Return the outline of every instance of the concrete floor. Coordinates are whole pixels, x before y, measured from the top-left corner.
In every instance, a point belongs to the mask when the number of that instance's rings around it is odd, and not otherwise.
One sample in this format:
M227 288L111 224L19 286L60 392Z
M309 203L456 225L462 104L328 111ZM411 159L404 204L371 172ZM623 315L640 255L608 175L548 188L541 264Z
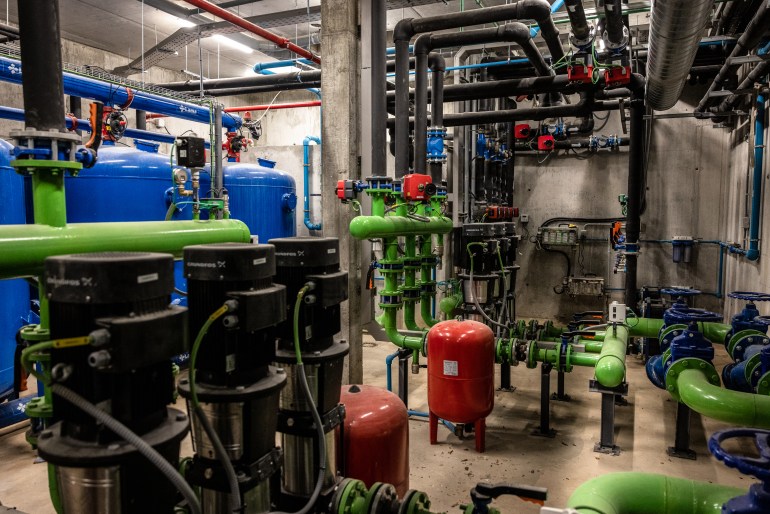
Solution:
M460 505L469 501L469 491L477 482L484 481L533 485L549 488L548 505L562 507L576 487L588 479L607 473L622 471L651 472L747 488L752 481L711 458L706 447L707 436L727 425L694 415L692 421L692 447L698 454L697 462L667 457L665 448L673 443L676 405L667 394L651 385L640 362L630 355L628 360L629 406L616 407L616 442L623 450L619 457L593 453L593 447L599 436L600 395L587 391L592 370L576 368L566 379L567 391L572 397L571 403L551 402L551 425L559 431L553 440L529 435L539 422L539 371L520 366L513 369L512 380L516 392L496 392L494 412L487 420L487 452L482 454L475 453L472 439L462 440L440 427L438 445L428 445L428 421L416 417L410 423L411 488L427 491L433 503L432 510L439 512L457 512ZM37 462L35 453L24 441L23 426L0 432L0 502L31 514L54 514L48 498L46 465ZM371 336L365 335L364 360L366 383L385 387L385 357L395 350L391 343L375 342ZM423 369L419 375L410 375L410 408L427 410L427 373ZM539 507L513 499L505 499L495 503L504 513L539 513ZM728 359L718 347L718 370ZM183 454L188 456L192 452L188 439L183 446ZM398 381L394 364L394 385ZM557 385L554 374L552 389Z

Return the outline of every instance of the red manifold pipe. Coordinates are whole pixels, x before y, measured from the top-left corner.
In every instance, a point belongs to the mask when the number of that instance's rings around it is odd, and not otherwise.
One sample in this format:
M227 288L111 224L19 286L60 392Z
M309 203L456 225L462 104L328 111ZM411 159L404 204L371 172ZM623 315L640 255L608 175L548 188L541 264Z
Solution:
M297 108L308 107L316 107L322 105L322 101L307 101L303 102L288 103L268 105L270 104L248 106L232 107L225 108L223 112L235 112L258 111L273 110Z
M296 45L286 38L280 36L242 18L206 0L183 0L187 3L193 5L258 36L274 43L278 46L289 50L320 65L320 57L305 49Z
M147 114L146 115L146 120L158 119L161 118L167 118L168 116L166 115L154 113L149 113Z

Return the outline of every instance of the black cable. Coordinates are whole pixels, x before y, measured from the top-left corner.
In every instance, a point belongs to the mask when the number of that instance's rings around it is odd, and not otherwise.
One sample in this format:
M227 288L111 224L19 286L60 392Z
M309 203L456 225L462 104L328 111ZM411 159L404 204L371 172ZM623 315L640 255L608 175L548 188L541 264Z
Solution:
M547 220L542 223L541 226L546 226L551 224L555 222L568 222L572 221L583 222L588 222L607 223L619 221L623 222L627 221L625 217L596 218L586 217L555 217Z

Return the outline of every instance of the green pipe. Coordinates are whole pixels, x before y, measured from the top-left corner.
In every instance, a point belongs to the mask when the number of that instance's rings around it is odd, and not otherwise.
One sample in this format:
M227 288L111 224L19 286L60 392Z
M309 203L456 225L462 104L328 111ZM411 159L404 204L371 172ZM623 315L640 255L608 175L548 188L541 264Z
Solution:
M629 335L632 337L638 337L657 338L660 330L664 324L663 319L637 318L629 318L625 321L629 329ZM732 327L729 324L706 322L698 324L699 329L703 332L704 336L713 343L719 344L723 344L728 334Z
M76 253L111 251L148 251L170 253L179 257L184 246L196 244L227 242L250 242L249 228L239 220L232 220L192 221L70 224L64 227L55 227L44 225L9 225L0 227L0 279L41 274L44 260L49 256Z
M382 217L374 215L372 216L358 216L351 221L349 229L352 236L358 239L365 239L412 235L425 235L441 233L446 234L452 230L452 220L445 217L433 217L428 221L421 221L411 218L399 216L392 216Z
M583 344L586 352L591 353L600 353L603 347L603 342L594 340L581 339L579 344Z
M595 367L600 357L599 355L587 353L571 351L567 359L567 371L570 371L572 366ZM558 366L560 359L560 346L558 345L552 348L546 348L534 347L536 353L530 359L531 361L549 363Z
M720 514L723 504L732 498L746 494L746 490L737 488L647 473L624 472L604 475L586 482L577 488L568 501L568 507L582 514Z
M404 325L409 330L421 330L417 324L415 318L416 299L410 300L404 298ZM412 290L417 287L415 281L416 269L410 266L404 265L404 290L410 289ZM405 259L416 259L416 236L405 236ZM406 211L405 207L402 208Z
M433 293L422 293L420 302L421 312L421 316L425 324L430 327L434 326L438 321L432 315L431 308L431 304L435 297L436 284L432 274L436 265L434 260L434 264L426 264L423 262L421 266L420 286L432 285ZM421 246L420 255L423 260L427 256L432 256L432 236L428 235L423 237L423 241Z
M396 309L391 306L385 309L382 318L382 326L390 341L397 346L410 349L414 351L422 351L423 347L423 337L419 337L402 335L396 328Z
M627 350L627 344L629 336L627 327L620 325L616 325L606 331L605 337L598 360L595 367L595 376L598 382L603 386L610 388L616 387L623 383L625 375L625 358Z
M719 377L713 366L699 359L688 358L676 361L666 373L666 386L672 397L686 405L691 409L707 417L736 425L770 429L770 396L734 391L720 387Z
M440 302L439 306L440 310L444 313L447 319L452 318L455 311L460 305L464 299L463 293L459 291L443 298Z
M31 179L33 198L34 223L55 227L66 227L66 208L64 184L64 169L42 169L31 172Z

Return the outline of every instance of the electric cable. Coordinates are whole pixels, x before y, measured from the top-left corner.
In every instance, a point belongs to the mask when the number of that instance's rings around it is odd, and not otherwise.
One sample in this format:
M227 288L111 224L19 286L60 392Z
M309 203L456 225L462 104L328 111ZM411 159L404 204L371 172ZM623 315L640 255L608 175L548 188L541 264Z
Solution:
M213 427L201 407L198 399L196 387L196 365L197 355L202 342L210 327L214 322L231 309L228 301L211 314L198 332L191 351L189 377L190 395L194 413L198 418L205 432L212 443L217 458L223 467L228 483L230 491L229 499L231 512L241 512L241 499L239 483L233 464L228 457L227 452Z

